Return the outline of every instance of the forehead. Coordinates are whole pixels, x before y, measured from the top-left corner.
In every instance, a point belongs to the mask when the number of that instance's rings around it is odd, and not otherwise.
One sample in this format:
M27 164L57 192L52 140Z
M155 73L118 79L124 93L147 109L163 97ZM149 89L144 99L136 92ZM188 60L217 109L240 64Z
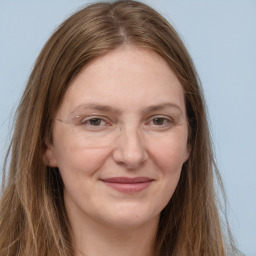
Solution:
M77 76L70 85L65 95L60 111L67 112L71 111L80 105L87 104L99 104L113 107L122 111L135 109L145 108L151 105L170 103L178 105L181 109L185 109L184 102L184 95L182 86L174 73L166 61L152 50L126 45L114 50L90 62Z

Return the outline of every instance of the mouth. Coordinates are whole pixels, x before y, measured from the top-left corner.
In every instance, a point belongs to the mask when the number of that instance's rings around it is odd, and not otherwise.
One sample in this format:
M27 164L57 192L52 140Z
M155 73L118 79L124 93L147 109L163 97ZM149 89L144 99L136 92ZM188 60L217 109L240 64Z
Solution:
M113 177L111 178L101 179L102 182L106 185L120 192L127 193L134 193L139 192L147 188L154 180L150 178L146 177L138 177L134 178L124 177Z

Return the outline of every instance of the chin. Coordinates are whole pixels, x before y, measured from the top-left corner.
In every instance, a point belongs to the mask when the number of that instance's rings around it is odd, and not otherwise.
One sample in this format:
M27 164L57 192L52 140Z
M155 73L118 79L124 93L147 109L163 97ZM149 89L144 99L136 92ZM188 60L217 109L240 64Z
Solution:
M114 210L110 211L109 218L105 214L104 218L107 223L113 227L125 229L137 228L152 222L158 224L159 217L161 212L157 213L148 211L148 209L142 209L141 207L133 205L134 206L128 207L118 207Z

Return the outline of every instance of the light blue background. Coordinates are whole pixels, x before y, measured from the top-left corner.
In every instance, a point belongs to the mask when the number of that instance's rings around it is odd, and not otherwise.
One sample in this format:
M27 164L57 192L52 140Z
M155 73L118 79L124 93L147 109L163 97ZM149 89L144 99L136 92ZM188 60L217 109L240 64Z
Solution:
M228 0L216 1L211 0L199 1L148 0L147 3L154 7L168 19L179 32L194 60L203 84L208 104L217 159L224 181L230 204L229 219L240 249L248 256L256 255L256 168L255 164L256 154L256 27L256 1L243 0L237 1ZM0 163L2 167L4 155L10 138L11 120L37 55L48 38L57 25L83 4L90 1L75 0L71 1L65 0L29 0L0 0Z

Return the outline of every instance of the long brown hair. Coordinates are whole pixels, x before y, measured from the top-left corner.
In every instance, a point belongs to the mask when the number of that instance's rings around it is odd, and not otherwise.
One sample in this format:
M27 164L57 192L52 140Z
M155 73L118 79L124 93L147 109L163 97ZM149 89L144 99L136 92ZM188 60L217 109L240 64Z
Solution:
M156 52L166 60L180 81L184 90L188 121L190 130L188 142L191 152L188 160L183 167L180 180L175 192L170 201L161 214L157 236L155 254L161 256L200 256L204 255L219 256L227 255L226 250L229 239L225 240L219 215L216 195L214 188L214 177L221 182L219 173L216 167L212 150L205 105L201 87L192 60L175 30L161 15L147 5L134 1L119 1L112 3L97 3L82 9L63 22L50 38L38 57L17 110L14 131L6 162L8 178L4 183L0 207L0 255L11 256L25 256L29 255L38 256L65 256L76 255L72 243L72 235L69 221L65 210L63 198L63 184L57 168L50 168L45 165L42 157L45 150L45 139L51 140L51 129L52 121L61 103L68 86L81 69L92 60L107 53L123 44L130 44L140 47L145 47Z

